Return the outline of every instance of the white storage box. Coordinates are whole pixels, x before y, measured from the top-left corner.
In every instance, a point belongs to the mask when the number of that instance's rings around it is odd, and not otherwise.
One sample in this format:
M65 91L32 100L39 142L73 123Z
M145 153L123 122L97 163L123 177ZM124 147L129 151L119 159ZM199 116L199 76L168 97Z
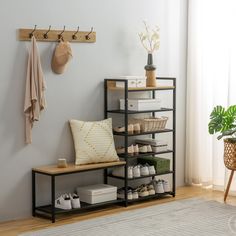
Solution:
M161 108L160 105L160 100L158 99L142 99L138 98L140 99L128 99L128 110L139 111L153 110L157 110ZM123 110L125 109L125 101L124 99L120 99L120 109Z
M168 143L165 141L158 140L154 139L136 139L136 143L138 144L147 145L151 145L153 153L154 152L160 152L167 151L168 147Z
M103 184L98 184L94 185L91 185L83 187L79 187L76 189L81 201L84 202L91 204L94 204L109 201L116 200L117 198L117 188L118 187L109 185Z
M118 79L124 79L128 80L128 88L142 87L146 87L146 77L142 76L122 76L115 78ZM124 88L125 83L123 82L118 82L117 80L116 85L116 87L123 88Z

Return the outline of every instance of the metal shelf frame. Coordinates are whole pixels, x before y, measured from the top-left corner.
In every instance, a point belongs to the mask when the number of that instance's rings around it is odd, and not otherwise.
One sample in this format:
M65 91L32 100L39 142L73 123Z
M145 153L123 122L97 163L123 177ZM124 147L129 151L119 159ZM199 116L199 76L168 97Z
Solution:
M110 113L121 114L124 116L124 122L125 132L121 133L113 132L114 135L124 136L124 141L125 153L120 155L120 157L124 158L126 162L125 169L125 177L116 177L106 173L105 177L107 182L108 177L115 178L119 179L124 181L125 192L125 196L124 200L125 206L128 206L128 203L136 201L130 201L127 197L128 187L128 182L134 179L128 179L128 170L129 160L135 157L152 155L154 156L158 154L171 153L172 157L172 171L166 174L172 174L172 191L168 193L162 194L157 194L143 198L139 198L137 201L141 201L146 199L157 198L168 195L175 197L176 191L176 78L162 77L155 78L159 81L172 81L172 86L166 87L161 86L159 87L143 88L139 88L134 90L128 88L128 81L124 79L104 79L104 118L107 119ZM153 132L148 132L136 134L128 134L128 121L129 115L141 113L151 113L154 117L156 112L166 112L168 111L173 113L172 129L166 129ZM165 133L167 132L172 133L172 149L165 152L145 154L140 154L136 156L132 156L128 154L128 139L130 136L145 135L152 135L153 139L157 133ZM172 108L162 108L157 110L141 111L128 111L128 100L130 92L148 92L152 94L152 98L155 99L157 91L167 90L172 91ZM113 82L123 82L124 84L123 92L124 94L125 105L124 110L112 110L108 108L108 92L122 91L122 90L109 89L109 83ZM157 175L149 176L153 178Z

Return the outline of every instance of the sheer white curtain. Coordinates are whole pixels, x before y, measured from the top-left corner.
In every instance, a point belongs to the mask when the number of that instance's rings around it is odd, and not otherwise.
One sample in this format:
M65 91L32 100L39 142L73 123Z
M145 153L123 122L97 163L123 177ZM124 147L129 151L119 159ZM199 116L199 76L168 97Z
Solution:
M188 43L187 86L187 103L186 152L186 182L190 184L194 183L205 185L213 185L214 188L223 189L228 179L228 173L224 167L223 158L223 140L218 141L215 136L208 135L208 128L209 116L214 106L219 105L228 106L232 104L236 104L236 0L189 0L188 33ZM236 190L236 186L231 185Z

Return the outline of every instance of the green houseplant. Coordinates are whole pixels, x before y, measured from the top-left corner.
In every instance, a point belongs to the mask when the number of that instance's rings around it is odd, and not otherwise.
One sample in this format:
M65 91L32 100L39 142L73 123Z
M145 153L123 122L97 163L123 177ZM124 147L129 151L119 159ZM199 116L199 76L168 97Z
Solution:
M219 140L223 137L228 137L227 140L231 140L232 142L236 142L236 105L232 105L227 109L221 106L215 106L213 110L210 115L210 121L208 125L208 130L210 134L219 133L221 134L216 138Z
M227 201L226 200L232 180L234 172L236 169L236 105L232 105L226 109L224 107L220 106L216 106L213 110L210 115L210 121L208 125L208 130L210 134L219 133L221 134L216 138L219 140L224 137L225 137L224 142L224 163L225 165L231 172L225 193L224 197L224 201Z

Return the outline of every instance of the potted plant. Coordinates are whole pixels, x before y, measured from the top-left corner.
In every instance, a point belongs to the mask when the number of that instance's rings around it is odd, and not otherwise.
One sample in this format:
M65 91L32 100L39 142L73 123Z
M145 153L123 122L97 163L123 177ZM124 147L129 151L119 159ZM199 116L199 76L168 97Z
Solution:
M224 163L225 165L231 172L224 198L224 202L226 200L232 179L233 178L234 170L236 170L236 105L232 105L226 109L224 107L220 106L216 106L213 110L210 115L210 121L208 125L208 130L210 134L219 133L221 134L216 138L219 140L224 137L225 137L224 142Z

